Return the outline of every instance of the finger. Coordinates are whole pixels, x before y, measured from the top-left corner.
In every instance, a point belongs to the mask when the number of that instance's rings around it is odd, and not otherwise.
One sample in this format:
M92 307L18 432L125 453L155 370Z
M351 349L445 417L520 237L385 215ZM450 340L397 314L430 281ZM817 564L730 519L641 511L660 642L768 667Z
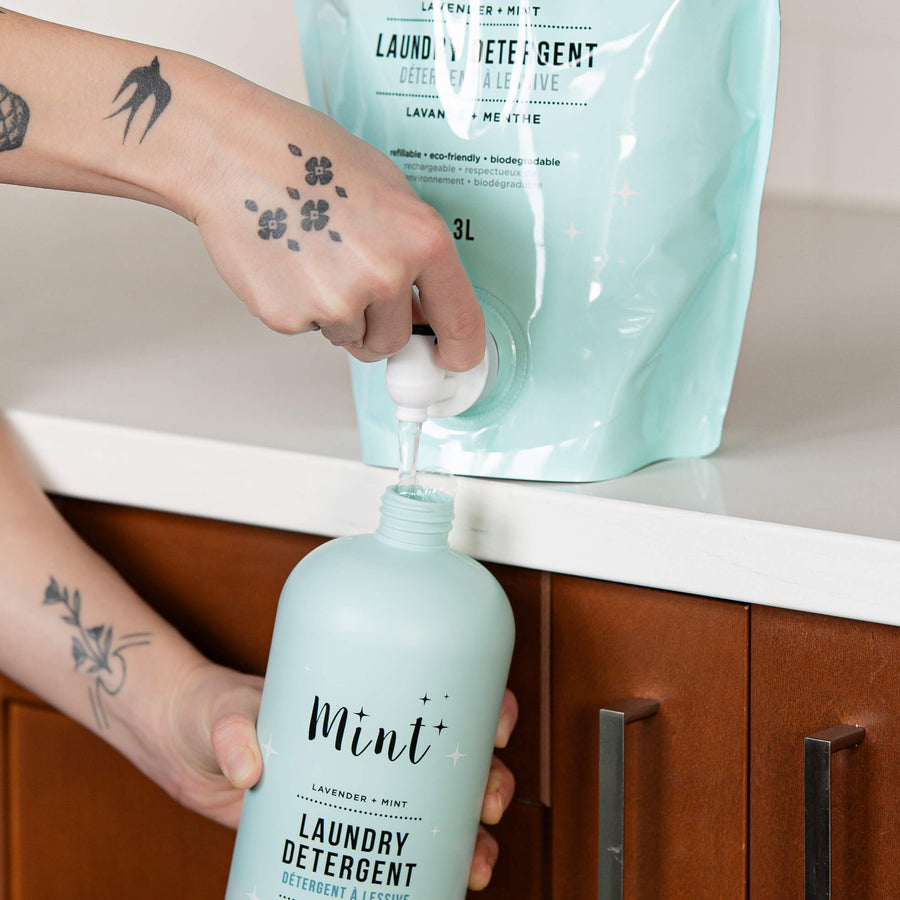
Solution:
M498 823L514 798L515 782L513 773L500 759L494 757L491 764L483 802L481 819L485 824L494 825Z
M224 717L214 724L210 736L217 763L227 779L235 788L246 789L257 783L262 773L262 757L258 745L254 720L241 713L235 713Z
M517 722L519 712L517 699L511 691L507 689L504 696L501 709L495 741L495 746L499 748L506 747Z
M409 340L412 329L413 311L410 294L403 298L389 303L372 304L365 309L365 333L362 346L363 350L380 358L386 357L403 348Z
M351 347L362 348L366 331L366 321L364 312L361 311L351 319L343 321L338 321L331 324L321 326L320 330L322 335L334 345L340 347Z
M470 870L468 885L471 890L483 890L489 883L499 855L499 846L497 842L483 827L479 827L476 843Z
M471 284L447 232L448 245L437 261L423 271L416 282L423 311L437 338L435 360L440 367L453 371L465 371L477 365L484 357L486 336L484 316Z

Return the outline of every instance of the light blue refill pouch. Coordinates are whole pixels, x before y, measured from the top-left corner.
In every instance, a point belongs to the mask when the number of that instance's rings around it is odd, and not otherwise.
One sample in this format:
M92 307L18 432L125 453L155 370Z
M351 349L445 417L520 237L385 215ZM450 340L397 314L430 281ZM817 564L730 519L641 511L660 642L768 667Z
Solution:
M468 475L575 482L615 478L659 459L709 455L720 443L754 271L760 205L773 126L780 40L778 0L562 0L540 5L434 3L417 0L295 0L310 102L390 156L420 195L444 216L484 310L500 358L496 378L488 393L463 415L424 423L418 463ZM353 380L364 461L394 467L398 459L396 408L386 393L384 364L353 364Z

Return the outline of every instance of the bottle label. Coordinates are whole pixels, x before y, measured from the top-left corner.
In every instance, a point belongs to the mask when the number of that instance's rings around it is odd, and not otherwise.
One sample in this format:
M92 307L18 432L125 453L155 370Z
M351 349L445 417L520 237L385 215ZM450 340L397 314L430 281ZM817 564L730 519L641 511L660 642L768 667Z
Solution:
M460 900L464 897L503 690L486 697L483 673L433 649L418 661L385 659L365 648L338 656L316 647L293 647L290 654L276 652L273 646L257 730L264 759L264 775L258 786L246 794L226 900L301 900L312 895L357 900Z

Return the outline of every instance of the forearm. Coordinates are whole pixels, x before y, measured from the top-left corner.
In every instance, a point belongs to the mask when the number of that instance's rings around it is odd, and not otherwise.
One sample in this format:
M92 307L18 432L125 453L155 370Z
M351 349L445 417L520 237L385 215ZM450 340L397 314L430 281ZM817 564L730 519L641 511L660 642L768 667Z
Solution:
M0 429L0 610L0 667L5 673L108 741L152 778L174 793L178 791L168 767L169 703L177 684L208 664L171 626L138 598L122 579L70 531L29 475L8 434Z
M253 87L227 72L191 56L52 24L7 10L0 17L0 99L0 113L6 120L0 127L0 182L118 195L165 206L193 220L191 198L197 191L197 181L209 176L215 165L218 122L229 115L234 100Z
M292 333L318 328L332 342L369 362L403 348L411 331L414 291L437 337L436 360L448 369L465 370L482 360L485 342L484 317L446 224L436 211L420 200L394 162L323 114L264 89L194 57L48 24L8 11L0 15L0 182L115 194L147 201L174 210L197 225L218 272L251 312L274 330Z

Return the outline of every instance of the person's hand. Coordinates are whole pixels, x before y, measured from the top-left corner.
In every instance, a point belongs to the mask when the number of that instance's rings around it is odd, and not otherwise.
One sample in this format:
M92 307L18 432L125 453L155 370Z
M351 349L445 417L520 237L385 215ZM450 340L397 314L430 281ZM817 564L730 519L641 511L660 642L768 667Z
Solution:
M256 784L262 773L262 756L257 742L256 725L264 678L244 674L204 661L178 680L165 707L168 720L161 725L170 745L166 775L160 777L148 772L182 805L228 827L236 828L239 822L244 790Z
M215 122L199 154L203 167L183 174L178 191L186 196L178 205L183 213L197 223L216 269L253 314L276 331L293 334L318 328L326 338L365 362L383 358L404 346L410 336L416 288L423 313L437 335L436 359L445 368L464 371L481 361L485 344L485 319L442 216L420 200L396 165L385 155L355 137L326 115L235 78L226 98L215 109Z
M183 805L232 829L238 826L244 790L256 784L262 774L262 756L257 742L256 725L263 682L262 678L246 675L206 662L180 681L169 707L172 752L177 761L166 785L168 791ZM514 791L514 775L498 758L493 757L482 809L482 821L489 825L497 824L510 804ZM489 882L500 851L496 840L480 826L469 876L469 888L481 891ZM518 719L518 704L512 692L506 690L495 740L496 747L505 747Z
M512 801L515 785L513 773L494 755L489 775L481 814L482 822L489 825L497 824ZM469 876L469 889L482 890L488 886L500 851L497 841L484 827L480 825ZM494 746L502 748L507 745L518 718L518 704L512 692L507 690L504 697Z
M484 317L442 216L420 199L391 160L320 112L275 94L196 57L62 27L9 11L3 18L3 37L17 52L4 61L4 79L15 85L16 132L11 152L0 154L0 181L131 197L172 209L197 224L218 271L251 312L276 331L294 333L317 328L330 340L367 361L402 348L410 336L415 287L438 340L436 359L445 368L464 371L482 361L485 342ZM111 92L140 84L122 106ZM28 102L44 112L29 130ZM117 115L130 107L128 118Z

